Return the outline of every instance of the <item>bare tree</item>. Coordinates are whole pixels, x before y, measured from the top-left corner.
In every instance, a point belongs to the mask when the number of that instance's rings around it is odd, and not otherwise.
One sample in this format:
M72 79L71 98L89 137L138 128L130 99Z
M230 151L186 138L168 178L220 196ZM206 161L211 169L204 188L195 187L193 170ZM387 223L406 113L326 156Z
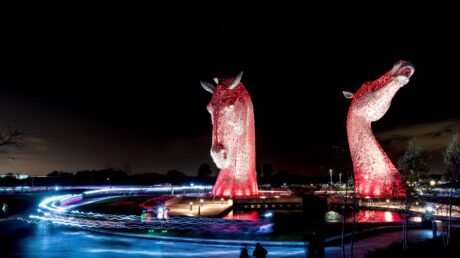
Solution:
M346 183L345 184L345 192L343 195L340 191L336 191L342 199L342 216L341 237L341 241L342 257L344 258L346 257L345 246L345 237L346 215L346 208L349 203L348 200L349 194L348 190L350 186L349 185L349 178L353 176L352 173L352 163L350 154L348 151L348 147L344 145L334 145L333 147L334 155L338 162L338 168L335 169L340 172L344 172L345 178ZM354 218L353 223L352 234L354 234L355 224L355 195L353 195L353 214ZM351 250L351 258L353 254ZM350 239L353 241L353 238ZM353 244L350 245L353 246Z
M1 131L0 132L0 156L7 158L14 159L11 154L11 150L12 148L21 149L23 146L23 132L16 129L12 129L9 127L5 127L7 128Z
M458 182L460 178L460 142L459 135L455 134L451 143L447 146L443 155L444 162L447 166L446 177L450 184L449 203L448 221L447 236L444 242L445 246L449 244L451 236L451 226L452 206L453 190L455 186Z
M413 199L416 195L416 190L421 180L426 176L428 169L428 157L424 151L422 146L414 140L410 140L407 147L406 151L402 157L398 161L398 166L403 178L406 185L406 195L404 209L403 236L403 249L406 250L408 249L408 227L410 215L410 210Z

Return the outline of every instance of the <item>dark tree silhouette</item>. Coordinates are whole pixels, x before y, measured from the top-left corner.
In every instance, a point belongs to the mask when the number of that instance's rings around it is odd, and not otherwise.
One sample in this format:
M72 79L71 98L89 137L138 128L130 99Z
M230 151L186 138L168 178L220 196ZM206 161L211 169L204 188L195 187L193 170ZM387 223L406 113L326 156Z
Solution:
M256 170L257 178L260 179L262 174L262 170L261 165L262 164L258 163L256 165Z
M446 247L449 243L451 238L451 224L452 204L453 190L455 186L460 180L460 142L459 135L455 134L451 143L448 145L443 154L444 163L447 165L446 177L450 184L449 205L448 227L447 232L447 237L445 243Z
M184 181L186 177L184 173L180 171L176 170L171 170L167 172L166 176L167 180L171 183L179 183Z
M270 180L273 173L273 168L271 164L264 164L263 167L263 173L264 177L266 180Z
M121 184L127 180L127 176L125 172L121 170L111 168L107 168L102 170L90 170L78 171L73 178L77 184L91 184L108 185Z
M342 198L342 218L341 237L341 241L342 257L346 257L345 252L345 233L346 215L345 217L348 196L349 182L353 180L353 166L351 157L348 146L347 144L340 144L336 145L333 145L332 148L337 164L336 171L345 176L345 193L344 195L340 195ZM351 236L351 258L353 255L354 241L354 237L356 225L356 195L353 193L352 206L353 220Z
M414 140L408 141L408 146L406 151L402 157L398 161L398 167L401 174L406 184L406 195L404 212L403 235L403 249L406 250L408 249L408 240L407 238L411 204L416 193L416 189L421 179L425 178L427 174L428 170L428 162L429 158L423 149L423 147Z
M23 147L23 132L15 129L11 129L10 127L6 127L6 129L2 130L0 133L0 155L7 158L13 158L10 154L11 148L14 148L19 149Z
M289 183L290 174L289 173L287 170L281 169L277 174L273 176L274 181L278 184L281 185L284 183Z
M206 163L202 163L204 164L201 164L198 170L198 177L200 178L204 178L209 177L212 173L212 172L209 165Z

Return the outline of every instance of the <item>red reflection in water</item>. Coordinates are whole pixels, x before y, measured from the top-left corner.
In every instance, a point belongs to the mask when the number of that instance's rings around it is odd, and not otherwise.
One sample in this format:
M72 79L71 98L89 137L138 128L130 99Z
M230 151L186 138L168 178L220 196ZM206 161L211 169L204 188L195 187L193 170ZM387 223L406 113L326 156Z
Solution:
M356 222L361 223L385 222L401 222L403 221L403 217L399 213L387 211L379 211L365 210L361 210L363 211L359 211L356 215ZM353 220L353 216L349 216L351 217L347 218L347 222L352 222Z
M226 219L245 220L257 220L259 219L259 215L257 211L239 212L233 213L235 212L231 211L223 218Z

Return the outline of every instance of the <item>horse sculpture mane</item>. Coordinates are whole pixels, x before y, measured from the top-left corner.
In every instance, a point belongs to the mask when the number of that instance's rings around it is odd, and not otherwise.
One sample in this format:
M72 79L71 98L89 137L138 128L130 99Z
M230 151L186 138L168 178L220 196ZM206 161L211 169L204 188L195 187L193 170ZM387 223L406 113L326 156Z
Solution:
M361 196L376 197L401 197L405 196L405 191L404 186L401 181L401 177L397 169L380 146L372 133L371 122L381 119L390 107L391 101L398 90L409 82L409 79L414 72L414 68L410 63L403 61L398 61L392 69L373 82L364 83L356 93L344 92L345 97L352 99L347 118L347 131L349 146L353 164L355 183L354 185L356 193Z
M216 85L205 82L201 82L203 88L213 94L210 102L207 107L210 114L213 126L212 137L211 157L220 170L218 177L212 192L213 196L250 196L257 195L258 191L255 166L255 139L254 118L252 102L250 96L241 82L242 72L236 78L232 79L222 78L218 79L214 79Z

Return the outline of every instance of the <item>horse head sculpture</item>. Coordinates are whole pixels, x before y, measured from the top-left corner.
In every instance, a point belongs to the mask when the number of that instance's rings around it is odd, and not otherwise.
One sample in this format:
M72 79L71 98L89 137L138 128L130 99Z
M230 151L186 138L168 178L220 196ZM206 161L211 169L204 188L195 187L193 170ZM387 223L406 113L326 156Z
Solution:
M255 133L253 108L251 99L247 91L241 82L242 72L234 78L214 78L215 84L207 82L201 82L202 87L213 95L207 109L210 114L213 127L212 136L211 156L217 167L221 169L212 193L215 196L248 196L257 195L258 191L257 181L255 167Z
M359 196L380 197L400 197L405 196L405 191L398 171L376 140L372 132L371 123L378 120L385 115L389 108L392 100L398 90L409 82L409 78L414 74L414 67L409 62L403 61L398 61L392 69L373 82L364 83L358 91L354 94L347 92L343 92L346 98L352 99L347 118L347 131L348 139L353 165L355 181L355 191Z

